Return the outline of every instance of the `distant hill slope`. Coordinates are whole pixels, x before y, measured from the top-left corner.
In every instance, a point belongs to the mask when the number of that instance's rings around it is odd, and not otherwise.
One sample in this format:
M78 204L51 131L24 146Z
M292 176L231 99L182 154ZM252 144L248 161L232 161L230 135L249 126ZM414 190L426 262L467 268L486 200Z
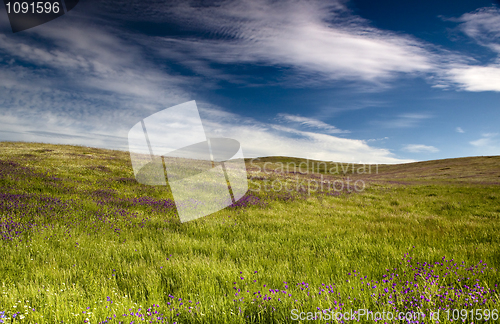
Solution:
M336 162L331 162L279 156L246 159L247 169L252 172L261 171L266 167L266 171L281 170L286 173L293 173L294 167L296 173L300 172L309 174L318 173L335 177L341 177L362 178L369 181L403 181L447 181L492 184L500 184L500 156L488 156L457 158L427 161L402 164L382 165L365 165ZM129 176L133 176L130 160L128 152L80 146L48 144L42 143L10 142L0 142L0 160L22 162L26 165L37 168L42 160L51 160L52 164L60 162L64 163L68 158L80 160L81 164L91 168L105 168L106 161L124 163L129 166L130 170L124 170ZM358 172L365 167L365 173Z
M456 158L400 164L363 165L350 163L332 162L276 156L274 157L264 157L256 159L247 159L247 165L254 170L263 169L265 164L267 170L275 170L283 166L285 172L293 169L293 165L297 166L296 170L301 172L318 173L335 176L349 176L354 179L359 178L375 181L379 180L383 181L390 180L444 180L470 182L479 182L487 184L500 184L500 156L488 156ZM308 162L308 169L305 168ZM363 167L365 171L363 174Z

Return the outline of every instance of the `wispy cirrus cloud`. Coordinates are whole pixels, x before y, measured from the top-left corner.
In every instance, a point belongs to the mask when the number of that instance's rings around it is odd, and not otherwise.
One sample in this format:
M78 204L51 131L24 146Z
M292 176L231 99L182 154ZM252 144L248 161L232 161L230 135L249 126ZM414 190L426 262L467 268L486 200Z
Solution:
M433 146L431 146L420 144L407 144L401 149L404 151L411 153L433 153L440 152L438 151L440 150Z
M500 92L500 8L494 7L481 8L473 12L465 14L458 18L446 19L459 23L458 28L466 35L473 39L477 44L488 48L497 54L495 61L488 64L481 65L471 62L468 63L464 62L449 61L445 69L440 72L445 83L456 85L460 89L473 92L492 91Z
M473 12L465 14L458 18L450 20L461 23L459 27L465 34L472 38L481 45L491 48L494 52L500 53L500 8L494 6L490 7L481 8Z
M370 142L384 141L390 138L388 137L384 137L382 138L369 139L365 141Z
M252 1L234 0L201 5L188 1L175 1L160 5L133 0L126 2L127 6L136 8L133 15L122 13L130 20L175 23L193 31L202 32L204 36L168 37L146 36L142 34L124 33L127 40L132 40L142 46L132 46L116 35L90 26L79 26L76 22L61 29L61 24L48 24L32 30L60 47L48 51L40 47L30 49L26 44L15 44L4 37L1 43L25 59L72 69L78 67L88 75L81 84L105 90L149 97L161 87L170 87L175 83L185 87L195 79L161 73L150 65L145 67L144 53L154 53L164 58L174 60L190 68L199 75L239 83L265 84L282 81L303 86L321 86L325 81L346 80L365 83L363 89L385 85L402 74L425 76L435 87L448 88L454 84L467 91L498 91L498 64L472 65L473 59L459 53L452 53L407 35L374 28L368 21L350 12L342 1L280 1L260 0ZM493 7L482 9L455 19L466 34L485 46L500 51L498 40L499 10ZM213 64L243 64L255 66L271 66L288 69L290 73L265 80L256 76L230 73L219 66L215 69ZM120 1L100 5L116 15L120 8ZM60 50L62 46L76 50L73 54ZM133 61L137 68L123 71L118 67L130 67Z
M370 27L369 22L357 16L351 14L341 1L270 1L266 0L246 1L222 1L215 6L193 6L188 2L178 2L161 10L155 19L174 19L178 21L188 22L190 27L213 35L212 39L198 38L184 38L160 37L154 40L156 47L165 57L185 60L187 65L204 72L211 72L209 66L200 62L207 61L226 64L242 63L291 68L301 81L307 78L319 83L331 80L352 80L373 83L380 83L394 78L400 73L420 73L432 70L434 60L424 43L410 37ZM188 57L179 54L189 53Z
M401 114L394 118L389 119L385 120L376 120L371 123L375 125L386 128L410 128L419 126L424 120L434 117L432 115L423 113L408 113L406 114Z
M437 46L400 33L395 33L370 26L370 22L351 13L341 1L273 1L263 0L249 1L235 0L218 2L216 6L195 6L188 2L176 2L162 9L148 11L148 16L158 20L171 19L189 24L190 28L210 34L213 38L200 38L158 37L148 43L166 58L177 60L200 74L236 83L267 84L285 83L289 86L321 86L331 81L345 80L363 84L364 91L376 91L387 86L401 75L423 76L433 87L447 89L457 88L468 91L500 91L499 78L500 68L497 63L478 65L474 58L462 53L449 51ZM492 7L465 14L461 18L447 19L462 24L458 27L467 35L483 45L500 53L500 46L496 38L498 33L499 9ZM226 65L245 64L256 66L271 66L281 69L286 68L288 74L265 80L248 75L232 75L212 67L213 63Z
M0 33L0 54L3 59L0 63L0 120L4 121L2 139L32 141L53 141L71 144L83 143L103 147L117 147L126 142L117 140L129 126L134 124L137 119L167 106L190 100L187 78L171 75L157 68L154 64L144 57L143 48L126 42L114 29L105 27L96 28L81 20L73 18L71 21L59 19L20 34ZM59 137L54 137L53 133L60 133Z
M131 45L110 30L103 28L95 28L77 20L70 23L65 21L54 24L46 24L33 29L23 35L24 37L0 34L0 52L22 64L33 64L39 68L51 69L60 73L49 78L50 81L64 84L69 78L73 87L89 90L107 91L113 94L124 95L143 99L158 98L162 90L169 89L172 95L182 93L181 84L188 80L182 77L170 75L158 70L153 63L144 58L144 52L140 47Z
M483 133L480 139L468 142L472 145L478 148L487 149L494 151L498 154L500 153L500 141L499 134L497 133Z
M477 151L480 155L500 155L500 137L498 133L483 133L479 139L469 142Z
M315 129L331 134L350 133L350 131L338 129L337 127L328 124L322 121L312 118L305 117L301 116L281 113L276 116L278 120L300 125Z

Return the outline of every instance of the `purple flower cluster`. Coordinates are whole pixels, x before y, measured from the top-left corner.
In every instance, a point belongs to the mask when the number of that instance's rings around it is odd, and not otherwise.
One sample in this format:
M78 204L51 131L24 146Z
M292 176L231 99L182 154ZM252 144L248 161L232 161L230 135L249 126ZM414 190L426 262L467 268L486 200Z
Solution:
M40 226L47 225L47 221L52 222L62 217L62 212L68 208L69 204L59 199L43 195L27 193L17 194L0 192L0 235L3 240L11 240L26 231Z
M176 216L176 205L172 199L161 199L145 196L133 197L122 195L115 189L109 186L109 181L98 181L99 190L91 190L96 185L83 180L76 180L68 178L61 179L44 173L37 172L16 162L0 160L0 180L4 180L0 185L0 239L9 240L22 237L26 233L51 229L55 226L66 226L68 237L71 237L71 229L76 227L83 228L91 234L101 230L112 231L117 234L125 227L143 227L148 217L143 218L139 223L134 220L138 218L138 210L172 216ZM266 205L260 197L248 194L230 207L239 209L257 205L262 206ZM66 194L72 194L77 192L81 199L76 200L68 198ZM52 197L44 193L37 193L38 189L42 192L57 193L59 198ZM121 178L116 180L127 183L135 179L129 178ZM97 205L98 209L93 208L92 204ZM196 208L197 204L191 204Z
M475 309L496 306L499 301L497 284L486 284L490 275L496 275L496 271L480 260L478 264L471 266L466 266L464 262L458 263L443 257L441 261L432 263L422 262L417 262L407 254L401 259L401 267L390 270L386 269L387 273L377 280L370 280L355 270L347 274L346 284L322 284L314 289L306 282L297 283L291 287L284 281L282 287L271 287L265 284L251 289L256 284L248 283L243 284L244 278L233 283L234 294L233 301L237 303L251 303L252 307L245 306L245 316L253 318L256 313L265 310L273 312L279 308L279 303L299 308L323 311L340 311L348 309L366 308L370 304L372 309L392 311L393 313L404 312L434 312L452 309Z
M345 282L312 286L306 282L291 284L285 281L278 285L263 284L259 282L257 271L245 276L241 271L232 285L232 292L224 295L228 302L234 304L231 308L237 310L234 314L245 318L250 321L260 321L278 316L289 316L291 309L338 312L353 309L368 308L373 311L390 311L394 313L422 312L426 315L439 310L456 309L464 309L495 308L499 301L498 297L497 284L490 283L488 288L486 282L496 270L487 266L483 261L471 266L443 257L440 261L430 262L417 262L408 253L401 259L400 268L388 269L377 279L371 279L355 270L347 274ZM141 311L125 312L119 315L115 313L99 323L106 323L110 321L133 317L138 320L146 320L152 322L167 322L172 319L182 319L184 315L197 316L203 310L198 308L199 302L185 301L181 298L169 295L170 301L166 302L166 307L160 307L164 312L155 312L159 305ZM419 321L406 321L411 324ZM108 296L108 301L112 302Z
M97 205L108 206L118 206L124 208L133 208L138 206L147 207L149 212L166 213L177 210L174 201L171 199L158 199L146 196L140 197L126 198L122 198L118 197L118 192L112 189L100 189L90 192L89 194Z
M262 199L252 194L247 192L244 196L234 203L229 206L229 208L244 208L248 207L255 206L263 207L267 205Z
M160 199L158 200L154 198L148 197L139 197L135 198L130 198L126 200L131 203L132 206L136 206L138 205L151 207L153 210L158 212L171 210L175 210L175 202L171 199Z
M371 296L376 299L376 304L383 305L402 311L408 309L422 309L436 311L442 309L461 309L478 308L489 303L496 304L498 300L497 283L491 289L486 285L488 278L488 274L496 274L497 270L489 267L482 261L469 267L464 262L458 263L451 259L442 258L441 260L430 263L424 262L417 262L407 253L402 259L400 268L387 271L380 281L363 282L367 289L372 291ZM358 280L362 281L363 277L357 276Z
M63 187L61 183L60 183L62 179L54 176L49 175L48 172L42 173L36 172L30 168L19 164L17 162L11 161L0 160L0 179L7 179L11 181L19 182L28 180L31 182L34 180L40 180L44 182L44 183L65 191L68 191L68 189Z
M139 307L136 311L133 307L121 312L112 311L113 301L108 295L107 300L110 303L104 307L109 310L110 314L104 319L98 322L99 324L116 323L133 323L136 321L144 321L148 323L171 323L170 321L174 319L173 323L177 323L175 320L176 318L180 319L180 316L186 314L195 315L200 314L200 301L196 302L192 300L180 298L170 294L168 295L169 301L166 302L166 307L162 307L161 309L167 308L165 313L159 310L160 305L154 304L150 307L146 308Z
M20 194L6 193L0 193L0 238L4 240L12 240L15 238L19 238L25 233L29 231L33 232L48 229L52 229L57 224L67 228L66 232L70 238L71 229L78 227L84 229L88 234L97 232L103 230L109 231L109 229L118 235L123 227L143 227L148 218L143 218L141 222L137 222L138 214L130 210L122 208L102 208L96 211L88 210L83 210L78 206L78 202L71 199L65 201L60 199L40 194L24 193Z

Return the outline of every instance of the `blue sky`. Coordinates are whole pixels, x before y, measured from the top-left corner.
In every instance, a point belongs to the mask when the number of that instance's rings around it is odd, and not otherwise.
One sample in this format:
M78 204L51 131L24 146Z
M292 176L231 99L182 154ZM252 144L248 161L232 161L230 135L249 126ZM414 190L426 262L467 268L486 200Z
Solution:
M500 154L500 9L497 2L479 0L469 1L335 1L158 1L81 1L72 11L46 24L15 34L11 31L4 6L0 13L0 140L64 143L127 150L127 132L138 121L160 110L196 99L208 135L230 137L240 140L245 157L281 155L346 162L395 163L456 157Z

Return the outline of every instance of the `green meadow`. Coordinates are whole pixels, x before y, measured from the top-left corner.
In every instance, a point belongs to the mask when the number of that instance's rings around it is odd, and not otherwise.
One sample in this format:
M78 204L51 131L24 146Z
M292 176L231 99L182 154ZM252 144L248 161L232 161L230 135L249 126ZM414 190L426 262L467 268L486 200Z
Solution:
M500 156L463 158L396 165L357 165L279 157L247 160L249 191L239 202L216 213L185 223L180 223L169 187L141 185L135 180L128 152L76 146L0 141L0 323L212 323L350 323L351 319L335 317L335 313L348 313L361 323L375 323L374 313L403 314L408 317L377 320L388 323L437 323L429 314L439 315L439 323L499 321L500 215ZM364 310L373 312L362 316Z

